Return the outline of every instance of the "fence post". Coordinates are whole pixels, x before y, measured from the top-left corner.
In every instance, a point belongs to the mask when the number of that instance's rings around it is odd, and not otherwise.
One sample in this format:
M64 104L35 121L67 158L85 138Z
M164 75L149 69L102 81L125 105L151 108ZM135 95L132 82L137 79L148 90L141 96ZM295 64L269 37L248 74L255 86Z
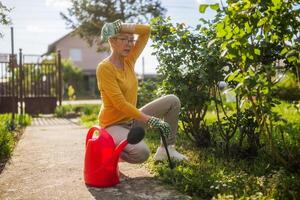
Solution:
M24 77L23 66L23 62L22 57L23 57L22 53L22 49L20 47L19 52L19 85L20 83L19 87L20 91L19 90L20 94L20 111L21 113L19 114L23 115L24 114L24 110L23 105L24 97L23 97L25 92L25 88L23 84L24 83L26 82L23 81Z
M59 95L59 104L61 107L62 103L62 71L61 58L61 54L60 50L58 50L57 55L58 63L57 61L58 65L58 69L59 83L59 91L58 89Z
M16 119L15 118L15 102L16 104L15 99L15 87L14 80L15 82L14 73L14 66L15 68L14 63L15 65L14 60L14 30L12 26L11 28L11 54L10 65L12 72L12 83L11 87L12 97L12 120Z

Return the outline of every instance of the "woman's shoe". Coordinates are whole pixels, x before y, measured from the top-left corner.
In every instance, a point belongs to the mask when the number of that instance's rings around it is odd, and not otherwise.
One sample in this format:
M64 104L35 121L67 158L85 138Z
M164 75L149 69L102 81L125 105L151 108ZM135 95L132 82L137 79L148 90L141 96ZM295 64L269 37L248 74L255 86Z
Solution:
M168 150L171 158L174 158L176 160L181 161L185 160L186 162L188 159L187 157L180 153L176 150L174 145L168 145ZM162 161L167 159L167 155L165 147L159 146L161 147L158 147L156 152L154 156L154 160L157 161Z

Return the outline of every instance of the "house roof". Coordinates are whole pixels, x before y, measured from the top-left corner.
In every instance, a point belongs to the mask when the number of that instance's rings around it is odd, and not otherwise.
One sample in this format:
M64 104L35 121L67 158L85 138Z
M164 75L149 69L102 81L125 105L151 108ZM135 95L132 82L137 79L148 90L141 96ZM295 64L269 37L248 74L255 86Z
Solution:
M55 51L55 47L57 43L69 36L75 33L75 30L72 30L72 31L63 36L55 41L49 45L48 44L48 49L46 54L50 54L51 52Z
M55 41L49 45L48 44L48 49L46 53L44 55L50 54L51 53L55 51L56 51L55 47L57 43L71 35L75 36L76 35L75 31L77 30L72 30L72 31L63 36ZM101 44L101 46L103 47L103 51L104 50L108 48L108 44Z

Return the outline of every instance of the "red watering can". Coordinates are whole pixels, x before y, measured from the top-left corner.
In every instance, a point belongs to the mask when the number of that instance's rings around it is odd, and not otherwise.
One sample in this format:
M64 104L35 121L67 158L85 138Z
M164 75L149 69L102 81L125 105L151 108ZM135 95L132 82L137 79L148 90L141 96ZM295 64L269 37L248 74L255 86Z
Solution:
M98 187L110 187L115 185L120 182L119 177L119 170L118 165L119 157L121 153L128 143L131 144L136 144L140 142L143 138L145 133L143 128L139 127L132 128L129 132L127 138L121 142L118 146L115 146L114 140L111 136L105 129L98 126L93 126L88 132L86 138L86 147L84 169L84 179L86 184L91 186ZM99 136L96 138L92 138L95 131L99 131Z

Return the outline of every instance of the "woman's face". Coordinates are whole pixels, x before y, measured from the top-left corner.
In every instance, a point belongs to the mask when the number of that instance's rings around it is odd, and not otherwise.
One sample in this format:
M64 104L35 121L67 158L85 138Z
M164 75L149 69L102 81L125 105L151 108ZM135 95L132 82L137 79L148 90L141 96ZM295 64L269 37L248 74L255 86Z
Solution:
M111 45L112 50L118 53L122 56L126 57L129 53L135 42L133 34L122 33L110 38L109 40Z

